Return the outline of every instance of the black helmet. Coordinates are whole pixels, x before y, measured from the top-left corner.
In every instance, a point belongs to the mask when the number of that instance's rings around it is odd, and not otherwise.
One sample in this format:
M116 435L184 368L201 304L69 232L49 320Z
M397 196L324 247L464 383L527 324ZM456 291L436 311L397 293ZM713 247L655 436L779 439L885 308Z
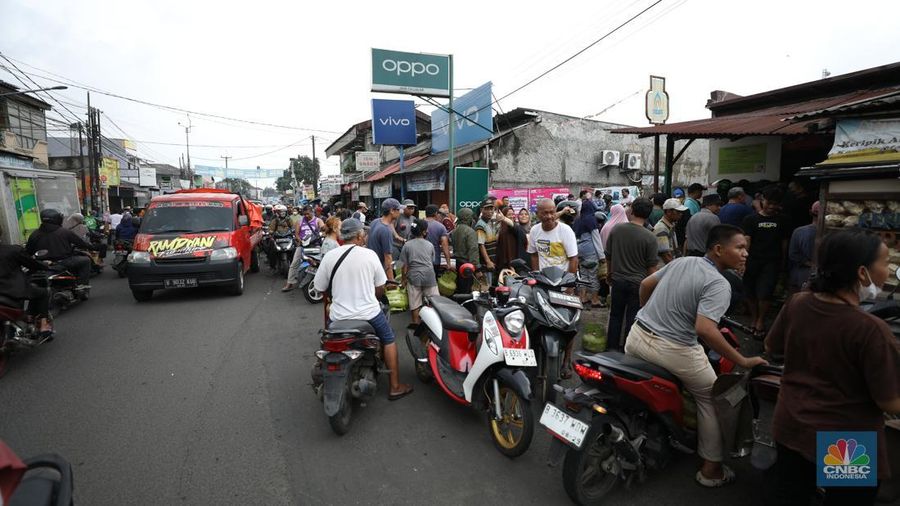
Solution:
M44 223L53 224L61 226L63 222L63 215L58 211L54 209L46 209L41 211L40 216L41 222Z

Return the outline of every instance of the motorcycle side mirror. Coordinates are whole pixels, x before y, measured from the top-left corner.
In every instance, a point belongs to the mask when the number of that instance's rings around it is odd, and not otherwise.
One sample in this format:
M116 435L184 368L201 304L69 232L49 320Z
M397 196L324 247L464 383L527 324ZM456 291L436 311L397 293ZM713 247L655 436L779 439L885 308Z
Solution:
M242 227L247 226L249 223L248 217L246 215L242 215L238 217L238 225Z
M44 249L40 250L39 250L34 253L34 257L39 259L47 256L49 252L48 250Z

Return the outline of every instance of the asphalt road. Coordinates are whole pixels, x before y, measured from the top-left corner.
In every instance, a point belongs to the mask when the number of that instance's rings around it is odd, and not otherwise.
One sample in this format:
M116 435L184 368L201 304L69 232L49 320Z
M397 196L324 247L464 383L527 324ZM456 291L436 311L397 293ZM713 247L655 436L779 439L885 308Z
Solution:
M0 384L0 437L22 456L54 451L68 458L74 466L77 503L90 505L197 504L568 504L559 469L546 466L550 436L539 430L530 451L513 462L494 450L482 415L449 401L435 386L416 383L406 346L400 348L402 380L417 384L415 393L394 403L386 400L386 380L379 385L379 396L355 412L351 432L342 438L333 434L311 388L309 375L321 320L321 306L309 306L299 292L281 294L282 281L265 272L247 277L245 295L235 298L210 289L158 292L151 302L138 304L132 299L126 283L108 268L94 283L91 299L57 318L57 339L32 353L15 356ZM739 505L757 504L763 479L744 462L732 463L739 476L737 484L722 490L705 490L694 484L695 458L685 455L665 471L651 474L646 483L610 495L608 504ZM406 317L393 317L394 329L404 329Z

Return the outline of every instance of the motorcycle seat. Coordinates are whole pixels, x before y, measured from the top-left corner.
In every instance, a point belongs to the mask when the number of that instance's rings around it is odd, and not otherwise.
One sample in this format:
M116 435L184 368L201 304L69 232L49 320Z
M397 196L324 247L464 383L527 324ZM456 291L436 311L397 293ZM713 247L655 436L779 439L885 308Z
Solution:
M464 331L470 333L476 333L480 331L480 326L471 313L459 304L448 298L441 296L434 296L429 298L428 302L431 306L438 314L445 329Z
M20 309L23 305L23 301L18 299L13 298L3 294L0 294L0 306L4 306L10 308Z
M346 334L350 333L357 334L375 334L374 328L366 321L362 320L337 320L331 322L330 326L325 331L326 334Z
M664 368L641 359L618 351L608 351L592 355L586 356L587 359L613 371L643 377L642 379L650 379L650 377L655 376L673 383L677 386L681 388L681 381L673 374Z

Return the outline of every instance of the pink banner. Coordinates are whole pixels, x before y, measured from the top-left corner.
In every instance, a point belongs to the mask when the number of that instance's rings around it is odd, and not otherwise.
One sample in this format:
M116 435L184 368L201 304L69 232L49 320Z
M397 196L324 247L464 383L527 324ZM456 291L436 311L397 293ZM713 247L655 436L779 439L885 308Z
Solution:
M491 194L500 199L508 196L510 205L516 211L526 206L531 212L535 212L537 201L543 198L548 198L552 199L558 195L568 195L571 190L567 187L543 187L539 188L524 189L520 188L499 188L490 190Z

